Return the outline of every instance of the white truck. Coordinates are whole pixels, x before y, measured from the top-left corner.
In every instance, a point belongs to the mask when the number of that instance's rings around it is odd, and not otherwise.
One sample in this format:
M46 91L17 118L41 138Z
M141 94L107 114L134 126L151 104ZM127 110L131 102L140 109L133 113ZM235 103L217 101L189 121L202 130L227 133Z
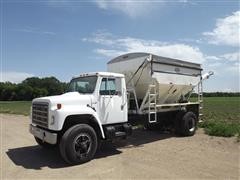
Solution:
M86 162L93 158L102 140L111 140L115 138L125 138L132 133L132 123L139 122L143 123L145 127L150 129L159 126L163 126L173 127L176 133L185 136L189 136L194 135L196 129L197 123L200 118L202 109L202 81L212 75L212 72L201 75L202 69L200 64L162 57L146 53L130 53L118 57L108 62L108 72L99 72L82 74L72 79L69 85L68 92L61 95L47 97L37 98L32 101L31 113L30 132L35 138L38 144L45 148L49 148L59 146L61 155L66 162L72 164L78 164ZM190 102L189 99L195 87L197 88L198 98L196 102Z

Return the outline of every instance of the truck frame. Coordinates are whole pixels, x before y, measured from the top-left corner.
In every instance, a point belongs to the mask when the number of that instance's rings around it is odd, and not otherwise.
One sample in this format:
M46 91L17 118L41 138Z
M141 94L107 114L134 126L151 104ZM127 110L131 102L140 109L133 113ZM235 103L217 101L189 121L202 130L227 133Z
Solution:
M213 73L211 72L201 75L202 70L199 64L162 57L146 53L130 53L118 57L108 62L108 72L85 73L73 78L70 83L68 91L62 95L37 98L32 101L31 113L30 132L35 138L37 143L45 148L59 147L61 155L66 162L70 164L80 164L91 160L94 156L102 141L105 140L112 140L116 138L125 138L132 134L132 125L139 123L143 123L146 128L152 129L158 126L172 128L178 134L184 136L190 136L194 135L199 120L202 114L203 93L202 84L203 80L208 79ZM188 101L195 87L197 88L198 98L196 102Z

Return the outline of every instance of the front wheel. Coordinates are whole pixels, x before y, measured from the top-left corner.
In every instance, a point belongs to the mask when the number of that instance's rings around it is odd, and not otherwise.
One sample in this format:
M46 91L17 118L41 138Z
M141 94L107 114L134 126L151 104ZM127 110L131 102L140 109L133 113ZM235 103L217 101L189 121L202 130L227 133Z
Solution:
M90 126L86 124L79 124L72 127L66 131L62 137L60 144L60 151L63 158L67 163L72 164L79 164L84 163L91 160L94 156L96 152L98 145L97 136L95 130Z

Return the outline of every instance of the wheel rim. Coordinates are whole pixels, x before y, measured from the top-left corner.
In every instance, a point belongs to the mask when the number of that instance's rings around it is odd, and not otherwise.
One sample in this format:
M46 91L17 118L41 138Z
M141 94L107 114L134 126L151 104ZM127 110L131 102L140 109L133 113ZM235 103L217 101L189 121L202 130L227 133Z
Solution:
M190 133L191 131L192 133L195 129L195 119L194 118L190 118L188 124Z
M88 154L90 150L92 145L92 141L89 135L85 133L82 133L78 135L74 140L74 145L73 143L74 149L74 150L78 158L86 157Z

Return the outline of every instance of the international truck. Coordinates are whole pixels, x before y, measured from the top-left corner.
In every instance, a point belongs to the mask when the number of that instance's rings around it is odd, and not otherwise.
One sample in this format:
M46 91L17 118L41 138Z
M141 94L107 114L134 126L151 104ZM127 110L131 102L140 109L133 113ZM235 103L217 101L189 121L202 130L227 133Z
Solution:
M71 79L67 92L61 95L52 96L37 98L32 101L30 127L30 132L34 137L37 143L45 148L52 148L57 146L60 150L62 158L69 164L80 164L92 160L102 141L107 140L113 140L116 138L125 138L132 134L132 125L137 122L141 122L145 128L150 129L157 127L170 127L174 130L176 134L183 136L191 136L195 133L198 121L202 118L203 92L202 84L203 80L208 79L214 72L210 72L202 75L202 69L200 64L158 56L153 54L145 53L128 53L115 58L108 62L107 66L108 72L83 73ZM197 94L197 100L193 102L189 100L194 90Z

